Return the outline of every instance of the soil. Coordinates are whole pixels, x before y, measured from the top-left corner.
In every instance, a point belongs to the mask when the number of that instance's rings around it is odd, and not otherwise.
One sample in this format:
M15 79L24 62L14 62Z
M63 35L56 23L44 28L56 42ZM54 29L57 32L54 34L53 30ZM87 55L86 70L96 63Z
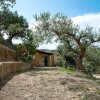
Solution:
M0 84L1 84L0 96L0 100L100 100L100 80L95 80L87 78L86 77L86 76L80 73L76 72L73 74L68 74L64 72L61 72L57 70L41 71L32 70L27 72L21 73L10 78L9 82L8 79L3 80Z

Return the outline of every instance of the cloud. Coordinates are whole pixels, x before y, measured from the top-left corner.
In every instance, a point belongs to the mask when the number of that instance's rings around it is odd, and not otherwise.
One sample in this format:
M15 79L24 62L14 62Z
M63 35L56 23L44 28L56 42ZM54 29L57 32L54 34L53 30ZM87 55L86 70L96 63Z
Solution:
M59 44L60 43L54 42L50 43L45 44L45 43L39 46L38 49L46 49L51 50L55 50Z
M90 13L92 14L86 14L74 17L73 19L72 17L72 22L73 20L74 24L77 24L81 27L79 28L84 28L89 25L89 26L94 27L94 29L98 30L100 27L100 13L94 13L96 14L92 13L94 14Z
M20 39L14 39L11 41L15 44L19 44L22 43L22 40Z
M34 22L36 21L33 22L29 24L29 30L30 28L33 32L35 29L35 28L38 24L38 22Z

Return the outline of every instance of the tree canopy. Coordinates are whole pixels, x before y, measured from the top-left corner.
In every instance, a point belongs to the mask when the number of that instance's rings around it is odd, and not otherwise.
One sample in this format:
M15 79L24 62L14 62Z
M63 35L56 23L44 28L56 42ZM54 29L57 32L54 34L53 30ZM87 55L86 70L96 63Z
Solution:
M39 35L44 36L48 38L52 38L52 36L57 36L59 40L64 40L65 37L69 38L66 40L69 41L70 45L71 45L70 48L76 55L75 54L75 59L77 66L78 69L83 69L84 67L82 63L82 61L85 55L87 47L96 42L100 41L100 34L93 30L93 27L87 26L85 29L81 30L78 25L74 25L71 19L70 20L67 16L61 15L63 14L58 13L54 16L49 16L51 15L47 12L48 13L43 13L38 16L39 15L36 15L34 16L36 21L38 24L36 27L36 30Z
M16 0L0 0L0 5L2 9L8 8L9 6L13 7L13 6L16 2Z
M10 10L10 7L14 7L13 6L16 2L16 0L0 0L0 43L1 43L7 46L8 47L16 49L17 54L18 58L19 59L23 61L27 61L32 60L33 56L33 52L34 54L36 47L38 46L39 40L38 42L38 37L34 34L32 32L28 27L28 23L26 19L21 15L21 17L17 12L17 11L14 12ZM15 45L12 43L12 39L14 39L14 38L18 39L19 37L22 41L22 43L20 44ZM7 37L6 41L5 38L2 36L6 35Z
M0 32L1 34L5 34L8 35L8 39L6 41L10 44L12 44L12 40L13 38L24 37L25 34L28 29L28 24L26 20L23 16L19 16L17 12L15 12L17 11L13 12L7 9L6 9L2 11L0 11Z

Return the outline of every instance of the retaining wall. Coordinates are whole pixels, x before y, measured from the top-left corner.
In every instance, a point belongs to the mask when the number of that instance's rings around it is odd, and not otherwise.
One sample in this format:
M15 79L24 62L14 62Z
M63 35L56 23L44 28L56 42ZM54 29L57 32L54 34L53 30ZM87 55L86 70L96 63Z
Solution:
M30 67L30 65L26 63L20 62L0 62L0 80L4 78L12 73L15 73L19 71L24 71L29 69Z
M15 61L16 59L16 51L9 48L0 44L0 62L11 61Z

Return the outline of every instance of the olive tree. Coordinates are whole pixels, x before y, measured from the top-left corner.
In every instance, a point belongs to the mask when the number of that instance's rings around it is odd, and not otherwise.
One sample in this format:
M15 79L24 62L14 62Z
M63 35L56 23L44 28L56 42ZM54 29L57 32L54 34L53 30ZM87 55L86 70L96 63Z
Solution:
M8 37L6 41L6 43L10 44L11 46L12 44L12 40L13 38L24 37L26 32L28 29L28 23L24 17L17 14L19 13L15 12L17 11L13 12L8 9L4 9L6 10L0 11L0 33L2 34L6 34Z
M68 18L68 17L58 13L56 15L52 16L47 12L48 13L43 13L38 16L39 15L34 15L35 19L37 23L36 30L39 35L44 36L44 39L49 39L56 36L60 40L65 40L62 38L66 37L69 38L69 41L71 44L72 45L70 49L76 54L75 56L75 60L77 68L78 69L84 69L83 63L82 62L86 52L87 47L94 43L100 41L100 33L95 32L92 27L87 26L85 29L81 30L79 27L79 26L73 24L72 20Z

